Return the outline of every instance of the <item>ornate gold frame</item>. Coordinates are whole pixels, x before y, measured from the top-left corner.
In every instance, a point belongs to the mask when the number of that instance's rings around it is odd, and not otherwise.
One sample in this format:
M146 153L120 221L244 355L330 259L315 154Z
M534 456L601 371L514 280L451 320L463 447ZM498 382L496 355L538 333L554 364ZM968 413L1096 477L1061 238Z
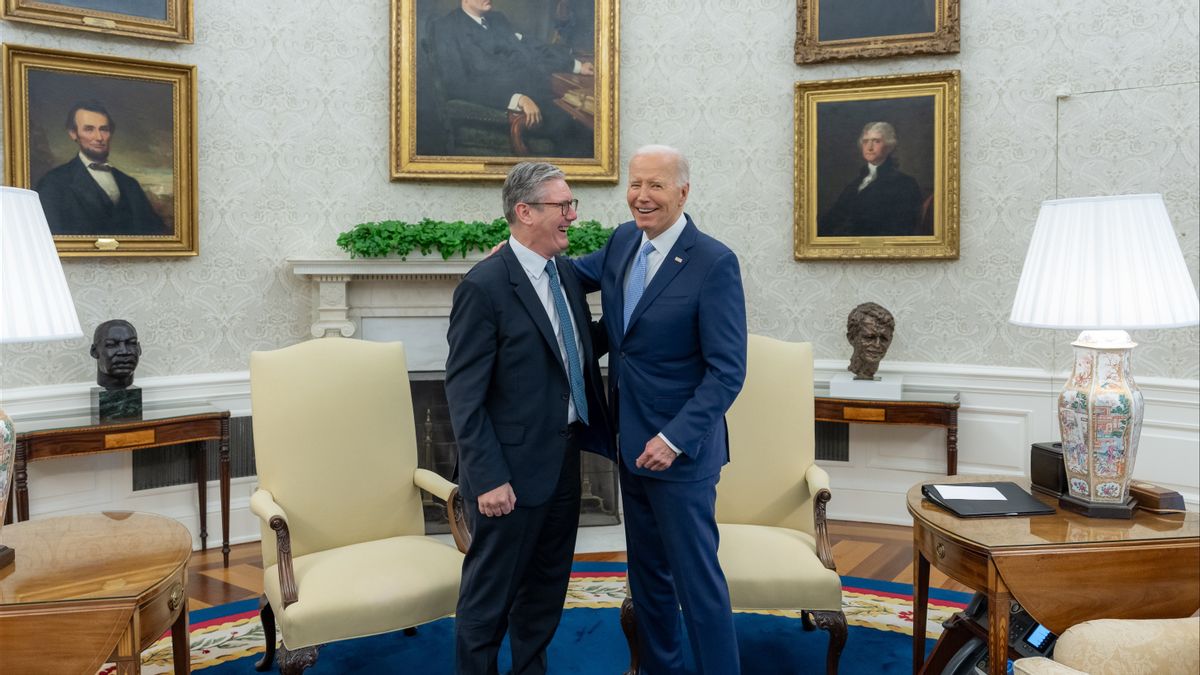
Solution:
M511 167L518 162L537 159L551 161L562 169L571 182L617 183L619 173L618 138L619 134L619 0L595 0L595 30L596 40L594 57L596 93L595 98L596 155L591 158L581 159L505 156L489 157L418 155L416 149L416 0L391 0L391 134L390 171L392 180L451 180L456 181L503 180Z
M959 0L935 0L935 30L930 33L891 35L824 41L819 40L819 0L796 0L797 27L795 45L795 63L803 64L843 59L887 57L892 56L922 54L958 53L960 49L960 19Z
M794 165L794 255L797 260L818 259L958 259L959 252L960 71L938 72L796 83L794 119L795 146ZM817 181L823 178L817 175L818 134L816 108L819 103L925 96L934 96L934 196L934 231L932 236L870 236L864 237L818 236Z
M72 7L64 4L41 2L37 0L0 0L0 19L132 37L184 43L192 43L194 39L193 0L163 0L166 6L167 16L164 21L127 14Z
M0 52L0 59L3 63L3 80L6 84L4 167L6 182L12 186L33 189L33 179L30 175L30 132L28 78L29 72L36 69L106 77L167 83L172 87L173 148L174 234L165 236L111 234L99 237L88 235L55 235L54 240L61 257L136 256L189 256L198 255L196 167L196 66L112 57L4 44Z

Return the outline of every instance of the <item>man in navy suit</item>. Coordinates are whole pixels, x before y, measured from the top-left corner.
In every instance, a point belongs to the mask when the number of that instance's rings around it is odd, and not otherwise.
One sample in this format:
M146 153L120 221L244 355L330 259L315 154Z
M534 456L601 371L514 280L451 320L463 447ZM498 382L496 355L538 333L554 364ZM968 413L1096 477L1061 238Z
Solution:
M634 220L619 226L603 249L574 261L585 291L600 290L609 351L609 400L619 432L619 460L629 560L628 574L636 614L642 671L651 675L674 675L683 669L680 605L697 668L705 675L737 675L739 662L727 584L717 559L718 533L715 517L716 484L729 455L724 416L743 385L746 367L747 333L744 296L737 257L728 247L700 231L684 210L690 186L688 163L679 151L665 146L645 146L630 160L627 198Z
M95 100L75 103L67 113L66 132L79 147L79 154L70 161L47 172L35 186L52 232L57 235L167 235L172 234L153 208L137 180L108 163L112 136L115 132L115 123L103 105Z
M570 260L561 257L577 204L561 170L547 163L520 163L510 171L502 191L511 236L506 247L474 266L455 290L450 318L445 388L458 448L458 480L470 516L471 546L465 559L456 616L456 672L462 675L496 674L497 656L506 629L510 638L514 675L542 675L547 671L546 651L561 618L574 549L580 503L580 449L613 456L600 375L590 333L590 311Z

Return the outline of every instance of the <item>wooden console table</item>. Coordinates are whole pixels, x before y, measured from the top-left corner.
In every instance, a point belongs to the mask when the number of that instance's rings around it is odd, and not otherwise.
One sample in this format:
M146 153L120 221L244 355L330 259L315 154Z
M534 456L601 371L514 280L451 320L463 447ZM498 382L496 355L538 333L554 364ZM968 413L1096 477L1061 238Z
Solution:
M187 606L187 564L191 551L191 536L187 529L173 519L142 513L109 512L42 519L5 526L0 533L0 543L15 549L15 563L0 571L0 652L5 673L75 673L91 675L106 661L115 662L120 675L141 673L141 652L171 629L174 672L178 675L190 672Z
M888 400L837 398L830 396L828 385L817 385L814 391L815 420L824 422L934 426L946 429L946 457L947 475L954 476L957 472L957 442L959 394L938 394L926 392L903 392L901 400Z
M214 440L219 442L221 520L223 533L222 549L224 564L228 568L230 476L229 455L229 412L203 405L175 406L149 404L143 407L142 419L99 423L92 419L90 409L43 417L13 417L17 436L12 497L15 501L16 520L23 521L29 519L29 505L27 463L35 461L100 453L130 451L170 445L188 445L193 458L198 498L201 548L207 549L207 469L204 442Z
M936 664L944 655L943 642L953 640L950 630L944 633L928 663L924 663L930 562L950 577L988 596L989 673L1004 675L1008 659L1020 657L1008 644L1010 605L1015 600L1037 621L1057 635L1081 621L1100 618L1129 619L1188 617L1200 607L1200 513L1159 515L1137 510L1131 520L1094 519L1058 509L1053 515L962 519L922 499L920 483L907 492L907 508L913 519L914 555L913 672L940 672ZM963 476L927 482L946 483L1009 480L1029 490L1027 479L1009 476ZM1058 499L1034 492L1035 497L1055 507Z

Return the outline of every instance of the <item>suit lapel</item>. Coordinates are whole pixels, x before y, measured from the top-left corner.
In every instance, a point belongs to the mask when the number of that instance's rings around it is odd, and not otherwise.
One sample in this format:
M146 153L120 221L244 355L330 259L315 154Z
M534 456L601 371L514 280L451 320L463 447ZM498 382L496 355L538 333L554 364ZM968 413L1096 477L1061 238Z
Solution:
M505 262L508 269L510 282L518 299L530 316L553 354L558 357L560 353L558 342L546 311L540 300L537 296L526 272L512 251L510 246L504 246L498 254ZM562 367L562 358L555 358L556 362Z
M688 252L694 243L699 231L688 216L684 230L680 235L676 242L668 252L659 268L646 288L639 302L630 318L629 327L630 332L639 318L658 295L665 289L684 267L688 261L690 256Z

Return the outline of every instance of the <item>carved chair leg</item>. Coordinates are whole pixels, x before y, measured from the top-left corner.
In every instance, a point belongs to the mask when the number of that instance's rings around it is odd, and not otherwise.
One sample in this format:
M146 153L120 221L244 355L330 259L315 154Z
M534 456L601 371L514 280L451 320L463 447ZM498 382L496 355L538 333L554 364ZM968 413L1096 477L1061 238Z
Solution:
M320 646L316 645L299 649L294 651L288 649L284 643L279 646L278 661L281 675L300 675L306 669L315 664Z
M628 596L623 600L620 610L620 621L630 654L630 663L629 668L624 675L637 675L639 671L639 662L637 628L637 621L632 600Z
M802 611L801 614L802 627L804 631L811 631L815 629L815 625L813 624L813 620L810 612L806 611Z
M811 611L812 619L816 627L829 631L830 639L827 655L827 664L826 669L827 675L836 675L841 654L846 643L848 632L847 622L844 613L840 611Z
M276 633L275 618L271 607L264 594L259 600L260 608L259 612L264 634L265 652L261 658L255 665L255 669L261 673L272 669L276 651Z
M415 627L410 627L403 630L403 635L410 637L417 635L418 631L417 627L413 626Z

